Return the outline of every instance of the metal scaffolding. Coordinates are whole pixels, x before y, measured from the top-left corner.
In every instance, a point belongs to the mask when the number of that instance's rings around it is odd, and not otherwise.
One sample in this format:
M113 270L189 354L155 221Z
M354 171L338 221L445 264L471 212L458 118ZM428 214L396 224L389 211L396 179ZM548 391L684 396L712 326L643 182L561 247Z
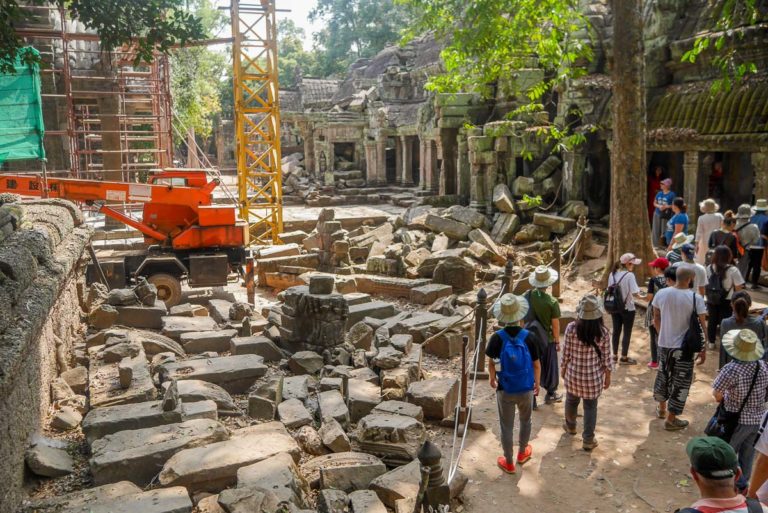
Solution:
M255 244L279 243L279 235L283 229L279 94L277 58L277 33L275 0L254 0L250 3L239 0L231 0L231 18L233 45L236 151L238 181L238 192L241 216L249 222L251 242Z

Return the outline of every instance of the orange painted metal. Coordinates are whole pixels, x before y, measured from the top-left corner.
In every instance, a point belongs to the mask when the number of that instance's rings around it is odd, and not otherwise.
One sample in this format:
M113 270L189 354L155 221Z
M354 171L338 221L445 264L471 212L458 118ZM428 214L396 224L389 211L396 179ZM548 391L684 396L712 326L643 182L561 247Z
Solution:
M27 196L58 198L89 203L107 202L118 203L143 203L143 221L137 221L106 205L100 207L101 212L142 232L149 243L159 244L185 250L244 246L248 243L247 224L243 221L237 221L234 207L212 206L212 192L219 184L217 179L209 181L205 171L170 170L151 176L148 183L113 182L59 178L47 178L47 185L40 176L0 174L0 192L9 192Z

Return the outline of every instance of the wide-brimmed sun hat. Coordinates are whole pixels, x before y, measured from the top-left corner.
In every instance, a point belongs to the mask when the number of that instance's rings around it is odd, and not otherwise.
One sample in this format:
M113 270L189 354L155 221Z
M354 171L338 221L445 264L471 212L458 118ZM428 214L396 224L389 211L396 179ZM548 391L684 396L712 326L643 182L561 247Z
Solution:
M750 219L753 214L752 207L747 204L743 204L738 207L736 218L739 219Z
M577 308L577 315L579 319L586 320L594 320L602 318L604 313L602 304L598 297L589 293L583 297L580 301Z
M631 263L635 265L639 265L642 261L641 259L636 257L633 253L626 253L620 256L620 262L622 265L626 265Z
M555 283L559 277L557 271L546 266L538 266L529 276L529 283L536 288L545 288Z
M750 362L759 360L763 357L765 350L757 335L754 331L747 329L737 329L728 331L722 338L721 343L726 352L734 359L745 362Z
M502 296L499 301L494 304L493 311L494 316L501 325L509 324L518 322L524 318L528 312L529 308L529 304L525 298L521 296L517 296L508 292Z
M701 211L706 214L717 213L720 209L719 204L713 199L705 199L704 201L700 202L699 206Z
M681 232L676 234L672 238L672 249L678 249L685 245L692 243L694 239L694 235L687 235Z
M768 200L764 199L757 199L754 208L755 211L764 211L768 210Z

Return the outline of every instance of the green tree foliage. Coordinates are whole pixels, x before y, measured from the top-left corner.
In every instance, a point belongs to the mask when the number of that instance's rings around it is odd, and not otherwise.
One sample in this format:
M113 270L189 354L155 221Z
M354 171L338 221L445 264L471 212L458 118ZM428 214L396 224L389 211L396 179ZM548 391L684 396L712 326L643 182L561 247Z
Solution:
M315 20L321 19L325 21L325 27L314 36L318 60L317 75L328 76L344 72L355 59L374 56L388 44L398 42L400 38L400 30L408 24L407 10L396 4L394 0L317 0L317 6L310 14L310 19Z
M406 37L414 37L430 30L445 45L441 55L445 72L430 79L427 87L441 93L460 92L475 92L489 98L498 95L520 98L520 107L509 114L510 118L521 117L528 118L532 115L545 112L544 103L554 89L564 85L570 80L587 74L585 66L592 58L592 50L585 35L590 32L588 22L579 10L579 0L397 0L398 4L407 7L414 22L407 30ZM584 141L583 134L572 134L567 127L558 127L551 123L541 127L541 132L561 150ZM519 70L537 66L545 72L543 80L517 80ZM539 115L535 118L540 121L545 116Z
M293 20L283 19L278 22L278 62L280 87L289 89L296 87L299 70L304 75L314 75L317 71L317 53L304 50L303 41L306 36L305 31L296 25Z
M186 0L55 0L56 4L63 5L70 15L96 31L100 36L102 48L106 50L113 50L124 44L134 44L136 49L136 62L151 62L155 47L163 52L168 52L173 45L182 44L202 37L204 33L202 22L199 18L185 9ZM0 73L14 72L11 65L22 47L22 41L16 34L14 28L21 25L31 11L22 8L17 0L0 0ZM21 54L27 60L35 60L31 54ZM42 5L44 0L32 0L33 4Z
M175 50L171 56L171 87L174 109L183 126L194 129L196 134L205 142L211 135L215 118L221 110L221 101L220 84L226 75L226 71L230 66L227 55L204 46L194 46ZM192 0L189 7L197 18L201 20L205 37L212 37L216 32L227 24L227 19L223 12L216 9L211 0ZM179 131L185 136L185 132L179 126Z
M713 34L708 34L697 37L689 51L685 52L682 58L683 62L695 63L698 58L704 55L711 57L713 65L719 70L720 77L712 83L712 92L716 93L722 90L728 91L732 88L733 84L741 81L751 74L756 74L758 70L755 64L744 59L739 56L734 42L744 37L742 29L754 25L760 21L760 10L757 0L723 0L717 4L713 17L716 22Z

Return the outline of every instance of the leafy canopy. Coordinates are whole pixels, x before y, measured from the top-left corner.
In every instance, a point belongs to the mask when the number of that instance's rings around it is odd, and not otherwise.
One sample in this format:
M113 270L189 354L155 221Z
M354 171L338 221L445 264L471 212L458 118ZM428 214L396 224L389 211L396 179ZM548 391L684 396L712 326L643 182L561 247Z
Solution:
M389 44L398 42L400 38L400 31L409 21L404 8L395 4L394 0L317 0L317 5L310 15L311 20L325 20L325 27L313 35L318 59L317 75L327 76L344 72L356 59L373 56Z
M154 48L167 53L173 45L182 44L203 37L204 31L201 19L185 9L186 0L53 0L56 5L63 6L71 17L76 18L100 36L102 49L113 50L125 44L135 45L136 63L151 62ZM18 0L0 0L0 73L13 73L12 65L22 47L22 40L16 35L15 30L33 11L23 9ZM27 61L34 61L36 57L23 51L20 55ZM44 0L31 0L31 4L44 5Z
M283 19L278 22L278 62L280 87L290 89L296 87L299 71L303 75L314 75L317 71L317 53L304 50L303 41L306 35L305 30L297 26L293 20Z

